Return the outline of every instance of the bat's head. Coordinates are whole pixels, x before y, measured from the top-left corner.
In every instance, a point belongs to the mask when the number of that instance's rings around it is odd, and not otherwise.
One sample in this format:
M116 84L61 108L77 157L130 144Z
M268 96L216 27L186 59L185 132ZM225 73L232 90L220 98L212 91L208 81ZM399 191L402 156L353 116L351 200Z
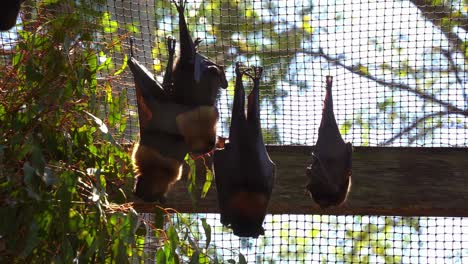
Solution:
M216 101L218 97L220 87L221 88L227 88L228 84L224 71L223 67L217 65L213 63L212 65L206 66L200 76L200 80L197 84L196 90L198 94L196 97L200 99L196 100L199 105L215 105Z
M25 0L6 0L2 1L2 6L0 9L0 31L6 31L12 28L16 23L17 16L18 16L21 4Z
M215 148L216 140L217 124L219 116L216 106L199 106L189 111L179 114L176 118L177 127L184 138L192 153L197 154L204 154L210 152Z
M351 187L351 178L352 174L351 161L351 153L345 152L341 158L325 159L318 156L313 156L313 162L307 169L306 173L309 181L306 187L308 191L316 203L322 208L326 208L332 206L338 206L345 202ZM351 144L347 143L347 148L351 149Z
M223 211L225 212L224 223L232 228L234 235L241 237L257 237L264 234L264 229L262 225L265 217L269 199L264 193L240 191L233 196L228 203L227 208Z
M182 171L181 163L174 159L162 156L158 150L152 147L139 144L136 144L133 150L132 159L136 174L134 189L134 194L139 198L147 202L154 202L158 201L164 203L166 194L172 185L180 178Z

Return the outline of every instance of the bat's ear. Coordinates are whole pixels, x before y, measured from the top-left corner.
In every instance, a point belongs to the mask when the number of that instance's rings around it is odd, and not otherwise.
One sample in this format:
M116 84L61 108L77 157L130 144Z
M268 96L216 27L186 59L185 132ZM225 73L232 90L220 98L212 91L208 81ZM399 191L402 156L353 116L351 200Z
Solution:
M225 89L228 87L228 82L225 75L224 68L221 66L213 65L211 65L207 67L207 69L209 72L214 74L218 76L220 84L221 87Z

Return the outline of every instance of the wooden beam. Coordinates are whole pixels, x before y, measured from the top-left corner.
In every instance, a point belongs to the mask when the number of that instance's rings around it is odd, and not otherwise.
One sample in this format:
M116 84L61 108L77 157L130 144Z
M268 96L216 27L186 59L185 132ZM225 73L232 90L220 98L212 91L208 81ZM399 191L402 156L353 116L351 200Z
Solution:
M268 212L274 214L320 214L343 215L391 215L414 216L468 216L468 148L405 148L371 147L355 147L353 155L353 166L352 187L346 203L340 207L323 210L319 208L309 196L305 195L305 187L307 180L305 173L313 147L299 146L268 146L270 156L277 166L277 177ZM216 189L213 183L207 197L198 201L195 208L187 190L187 180L180 180L169 195L166 207L171 207L180 212L193 213L218 213L218 209ZM135 204L136 210L151 212L154 205L148 204Z

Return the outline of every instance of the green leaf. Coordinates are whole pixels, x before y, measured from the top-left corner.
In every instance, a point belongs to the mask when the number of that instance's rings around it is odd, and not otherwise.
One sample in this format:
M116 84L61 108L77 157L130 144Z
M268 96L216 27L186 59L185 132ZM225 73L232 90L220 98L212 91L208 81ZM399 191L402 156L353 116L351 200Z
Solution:
M363 65L359 65L358 70L359 72L365 75L369 75L369 71L368 67L367 67Z
M315 31L315 30L311 25L310 23L311 17L310 15L304 15L302 21L303 25L302 26L305 32L309 34L313 34Z
M44 5L48 5L57 3L60 1L58 0L42 0L42 2Z
M166 264L166 255L164 249L165 248L159 248L159 249L156 254L156 263L161 264Z
M29 197L38 200L40 199L38 185L39 187L39 178L37 174L35 169L28 163L30 162L25 162L23 166L23 170L24 176L23 180L26 186L26 187Z
M127 24L126 26L128 31L132 33L139 33L138 23L137 25L137 23L133 23L131 24Z
M352 121L350 120L346 120L340 127L340 131L341 135L345 135L348 134L352 127Z
M189 184L188 189L190 194L191 193L193 195L194 188L196 187L196 168L195 161L191 158L189 154L187 154L185 158L185 162L187 163L189 167L188 178Z
M83 111L88 115L89 115L98 126L102 133L107 134L109 133L109 131L107 127L103 121L101 119L86 111Z
M202 226L203 227L206 238L206 243L205 247L206 249L208 248L211 241L211 229L210 225L206 222L206 218L201 218Z
M102 22L104 32L109 33L115 33L118 29L119 26L117 21L111 19L111 15L107 12L104 12L102 17L101 24Z
M24 257L29 256L31 253L37 246L40 242L39 231L39 226L38 226L36 221L32 220L34 221L31 221L29 226L25 242L25 245L21 253L21 256Z
M244 255L240 253L238 255L239 260L238 263L241 264L247 264L247 261Z
M203 253L201 253L200 255L199 253L198 263L203 264L209 264L209 259L207 255Z
M174 226L169 226L169 228L167 230L167 234L168 238L172 245L174 245L174 251L179 244L179 239L178 234Z
M199 260L200 253L197 251L195 251L192 255L190 259L190 260L189 264L198 264L200 263Z
M126 68L127 66L128 59L127 55L124 55L123 63L121 67L114 73L114 76L120 75Z
M319 233L320 235L320 230L316 229L313 229L309 231L309 235L311 238L315 238L318 237Z
M205 178L206 176L205 182L203 186L201 197L204 198L205 198L210 188L213 181L213 174L212 170L208 168L209 167L205 165L206 173Z
M163 209L159 207L155 207L154 212L154 217L153 224L155 228L159 229L163 229L164 227L164 225L165 213Z

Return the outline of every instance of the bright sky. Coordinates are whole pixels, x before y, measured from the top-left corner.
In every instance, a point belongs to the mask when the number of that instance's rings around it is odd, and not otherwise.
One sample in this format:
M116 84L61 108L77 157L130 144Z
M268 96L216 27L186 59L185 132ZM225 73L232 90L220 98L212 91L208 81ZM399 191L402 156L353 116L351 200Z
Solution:
M364 64L374 76L391 81L392 75L380 69L382 62L396 66L398 62L407 61L411 67L448 67L448 60L442 57L428 58L427 53L437 47L446 47L447 43L442 33L430 23L426 22L416 9L407 1L367 1L363 0L331 1L319 0L310 16L310 25L317 30L311 41L303 44L304 50L317 51L318 46L323 48L325 53L334 56L344 56L344 61L347 65ZM327 62L322 59L313 58L300 52L295 57L288 71L288 78L279 83L277 87L288 91L288 96L277 100L282 114L276 121L270 118L264 121L264 126L277 122L284 144L303 144L314 145L316 138L324 94L324 77L329 74L334 76L334 95L336 119L341 124L361 113L364 120L380 116L377 103L382 102L387 95L393 95L394 102L401 106L410 117L419 116L426 111L438 111L442 109L424 106L422 101L408 92L394 91L332 65L327 69L323 69ZM423 228L421 234L412 234L410 248L402 251L397 247L394 253L403 255L403 263L439 263L449 260L460 263L468 262L468 218L420 218ZM296 230L296 237L307 236L312 229L335 230L326 233L328 237L323 237L321 245L347 243L343 239L345 231L326 224L320 225L315 216L300 216L288 215L289 221L289 230ZM468 146L468 120L459 116L465 128L444 128L436 130L434 138L426 141L424 146L447 146L451 145ZM357 146L362 145L367 141L372 147L390 137L405 125L396 121L391 129L380 126L371 129L367 139L362 138L363 129L358 127L352 129L343 137ZM277 3L279 16L273 17L285 27L302 22L302 18L297 15L303 1L281 0ZM463 93L463 87L457 84L452 84L449 92L442 92L439 99L447 100L461 108L465 107L460 97ZM241 243L237 237L218 232L213 239L220 247ZM319 247L319 241L314 239L312 249L307 257L310 260L320 260L319 254L332 253L333 247ZM274 233L286 229L276 216L267 216L265 228ZM264 246L265 252L279 252L281 247L287 244L280 239ZM334 220L348 228L360 229L361 225L353 226L354 219L346 217L335 217ZM435 89L445 89L445 83L454 76L444 76L436 79ZM256 1L254 6L265 18L270 17L265 9L259 9L267 1ZM378 223L384 221L383 217L363 217L363 223ZM296 85L291 84L290 80L306 82L311 89L302 90ZM409 227L395 231L393 243L399 243L398 234L410 233ZM219 219L213 217L208 220L211 226L219 226ZM263 116L271 113L271 105L264 105ZM411 85L416 85L416 80L412 78L400 80ZM224 107L221 113L224 118L230 115L230 110ZM464 64L462 56L455 56L455 60L460 66ZM459 36L466 40L466 33L460 29ZM14 35L10 33L1 33L2 39ZM403 51L398 55L394 46L402 47ZM468 78L466 71L462 76L466 86ZM227 93L222 93L221 101L227 101ZM377 257L373 257L370 262L383 262ZM403 139L398 145L406 146L408 141ZM232 77L232 69L228 69L228 77ZM443 257L460 254L452 259ZM335 16L342 16L342 20L335 20ZM278 237L282 234L266 233ZM228 241L229 245L223 245L224 241ZM299 229L296 224L304 225ZM263 242L258 240L253 244ZM4 42L0 45L9 45ZM251 256L249 261L254 261Z
M343 57L345 65L365 65L371 74L383 80L400 82L415 87L429 81L434 81L433 89L440 99L449 101L460 108L464 108L463 96L463 87L454 82L454 75L436 76L423 78L403 77L399 80L394 80L395 76L390 71L381 69L381 65L385 63L394 67L405 63L414 68L448 68L449 64L448 60L442 56L429 58L428 53L436 54L433 50L438 47L447 48L448 43L442 33L420 15L418 10L407 1L317 1L309 22L316 31L311 42L303 43L303 49L316 52L320 46L326 54L335 57ZM288 91L288 97L277 99L282 115L273 120L273 115L268 116L265 125L277 124L284 144L314 144L319 123L324 93L324 79L327 74L334 76L334 88L335 112L337 121L341 124L356 117L360 114L364 120L374 120L374 127L369 131L355 125L344 138L356 145L369 145L374 146L389 138L411 123L412 119L431 112L443 111L442 106L426 104L412 93L388 88L354 74L342 68L328 64L325 59L314 58L304 53L297 53L287 75L290 80L306 82L309 89L304 91L287 80L280 82L277 87ZM444 122L454 121L457 117L461 123L458 128L442 128L435 131L433 138L413 143L412 146L420 145L427 146L468 146L468 123L466 117L451 115L451 120L445 118ZM278 16L273 17L268 14L266 9L260 9L262 2L258 1L254 5L266 19L272 18L287 28L295 25L302 26L302 18L298 14L298 10L302 9L302 1L278 1ZM393 95L393 100L410 119L395 121L390 128L384 128L378 120L384 118L377 107L377 103L382 103L389 95ZM409 144L407 138L403 137L395 146L405 146ZM271 106L265 104L262 116L270 115ZM455 61L463 66L462 56L455 56ZM466 84L468 74L462 72L462 77ZM226 108L221 116L228 116L230 111ZM454 83L446 90L446 83L450 80ZM255 57L246 60L255 65ZM402 51L398 54L395 47L399 47ZM466 37L465 32L460 32L460 36ZM333 19L337 16L344 18L339 20ZM228 97L222 97L221 102L225 101ZM227 73L233 73L231 68Z

